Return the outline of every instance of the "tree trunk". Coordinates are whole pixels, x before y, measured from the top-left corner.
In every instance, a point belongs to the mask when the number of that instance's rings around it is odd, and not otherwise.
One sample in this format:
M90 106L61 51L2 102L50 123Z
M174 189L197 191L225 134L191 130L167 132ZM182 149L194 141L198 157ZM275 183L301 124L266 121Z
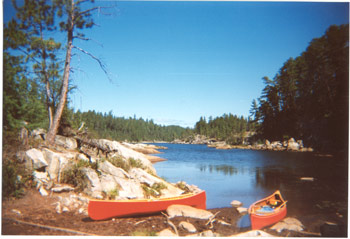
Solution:
M49 123L49 130L52 126L53 122L53 118L52 105L50 100L51 98L50 89L50 85L48 79L46 82L46 98L47 96L46 102L48 111Z
M52 124L47 134L46 140L49 144L53 144L57 133L58 128L60 124L61 117L66 103L68 88L69 83L70 65L71 57L71 53L73 46L73 39L74 21L73 16L74 18L74 1L71 1L71 7L72 11L70 12L70 16L68 16L68 28L67 32L68 38L67 43L67 47L65 63L63 78L63 82L60 97L59 103L56 110Z

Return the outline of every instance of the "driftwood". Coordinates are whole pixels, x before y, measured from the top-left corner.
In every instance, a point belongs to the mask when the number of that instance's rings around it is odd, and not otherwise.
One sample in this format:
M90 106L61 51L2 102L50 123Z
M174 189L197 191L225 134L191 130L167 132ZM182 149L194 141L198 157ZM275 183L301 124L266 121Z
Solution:
M117 152L114 150L109 149L111 148L105 147L104 147L98 144L92 139L83 138L78 136L75 136L77 137L73 137L77 140L78 145L78 149L79 147L81 151L83 146L88 146L86 147L97 149L97 155L101 154L99 153L102 152L107 158L108 156L109 153Z
M178 237L178 234L179 236L178 231L176 227L170 220L169 216L162 212L160 213L165 216L167 219L167 223L172 227Z
M217 217L215 216L221 212L220 211L216 212L213 216L211 216L206 224L207 227L210 223L210 225L209 229L211 229L215 226L213 226L213 222L217 221L216 220L215 217Z

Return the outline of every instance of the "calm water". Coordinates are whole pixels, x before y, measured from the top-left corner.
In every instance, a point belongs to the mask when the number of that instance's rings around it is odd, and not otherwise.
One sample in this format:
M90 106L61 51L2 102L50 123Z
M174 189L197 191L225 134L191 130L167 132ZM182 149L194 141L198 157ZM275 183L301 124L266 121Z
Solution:
M317 204L322 205L328 202L336 206L337 203L344 205L347 201L347 168L347 159L338 159L327 157L317 157L308 153L273 152L235 149L229 150L219 150L202 145L158 144L169 148L165 150L159 150L164 153L157 155L168 160L154 164L158 175L170 182L184 181L189 184L193 184L206 191L207 195L207 208L230 207L231 200L238 200L244 203L245 207L279 189L284 197L288 202L288 209L290 213L299 213L308 210L318 210ZM315 181L301 181L299 177L313 177Z

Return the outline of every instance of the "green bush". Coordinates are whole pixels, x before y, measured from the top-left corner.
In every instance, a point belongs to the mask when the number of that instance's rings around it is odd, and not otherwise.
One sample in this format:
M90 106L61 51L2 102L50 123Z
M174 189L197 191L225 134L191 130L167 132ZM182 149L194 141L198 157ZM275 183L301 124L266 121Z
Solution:
M9 161L5 161L3 164L2 171L2 180L3 178L2 187L2 194L3 198L10 197L14 197L19 198L23 196L24 196L24 189L25 183L22 176L18 175L18 170L15 166L14 164Z
M109 159L107 160L115 166L121 168L126 171L128 172L130 170L130 166L128 162L121 157L115 157L111 158L107 158Z
M137 159L129 158L128 160L130 167L137 168L144 168L144 166L141 161Z
M83 168L79 163L67 169L63 172L62 181L62 182L73 185L76 189L76 190L81 192L82 191L87 187L87 180L86 182L87 177L83 171L84 166Z
M141 185L142 189L143 189L145 197L149 197L151 196L156 197L162 195L161 190L166 189L167 187L164 183L160 182L161 183L155 183L150 187L144 184Z
M28 172L25 168L24 164L19 162L15 154L20 151L25 150L29 147L22 144L18 139L18 131L3 131L3 141L2 164L2 198L8 198L12 197L19 198L25 195L25 187L31 187L33 180L32 172Z
M119 190L120 189L116 188L112 190L107 193L107 197L112 200L116 198L118 195L119 197Z

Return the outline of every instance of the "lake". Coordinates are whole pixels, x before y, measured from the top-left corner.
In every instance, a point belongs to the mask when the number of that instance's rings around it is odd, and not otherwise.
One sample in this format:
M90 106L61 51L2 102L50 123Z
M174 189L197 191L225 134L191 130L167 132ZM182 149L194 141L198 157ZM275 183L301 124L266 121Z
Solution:
M279 189L284 197L288 202L288 208L289 214L295 214L309 212L316 213L321 210L338 208L347 206L348 185L347 170L348 172L347 157L340 158L316 156L311 153L281 152L246 150L242 149L220 150L201 145L168 144L164 143L156 145L169 147L161 153L156 155L168 160L154 164L158 175L173 183L181 181L196 185L207 192L207 209L229 207L232 200L238 200L244 203L243 207L248 207L252 203L270 194ZM312 177L315 181L302 181L300 177Z

